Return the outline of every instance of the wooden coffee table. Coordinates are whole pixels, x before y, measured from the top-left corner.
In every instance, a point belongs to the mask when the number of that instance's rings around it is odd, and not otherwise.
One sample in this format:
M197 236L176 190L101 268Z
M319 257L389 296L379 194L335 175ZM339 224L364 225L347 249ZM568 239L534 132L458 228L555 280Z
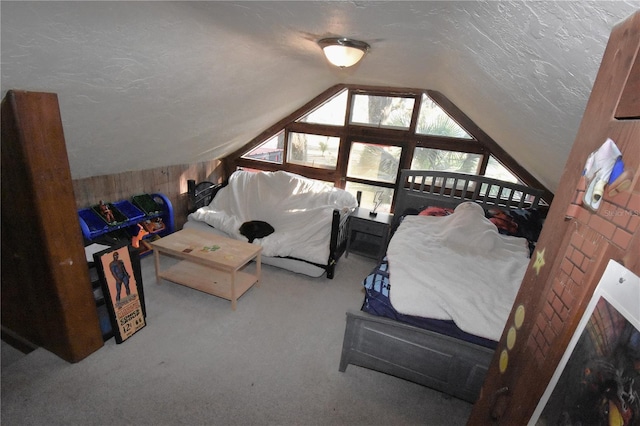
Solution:
M261 246L220 236L210 232L185 229L174 233L153 242L156 277L158 283L164 279L220 297L231 301L232 309L236 309L238 298L254 285L258 286L261 275ZM160 269L160 254L180 259L180 262L162 271ZM254 259L256 260L256 271L254 275L240 270Z

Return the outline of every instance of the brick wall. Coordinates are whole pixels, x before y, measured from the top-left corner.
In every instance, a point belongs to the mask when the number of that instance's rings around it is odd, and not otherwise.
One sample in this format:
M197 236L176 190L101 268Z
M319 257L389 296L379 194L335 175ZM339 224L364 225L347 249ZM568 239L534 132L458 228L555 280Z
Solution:
M638 190L620 193L610 199L606 193L597 213L588 209L581 203L585 190L584 179L581 179L573 201L567 210L567 220L573 221L573 229L568 239L558 270L553 279L552 291L548 292L544 307L538 312L533 331L528 340L527 347L539 366L544 363L550 350L562 332L566 321L573 315L576 308L575 299L584 292L584 287L588 282L585 277L594 276L594 270L611 243L624 251L628 250L634 234L640 228L640 194Z

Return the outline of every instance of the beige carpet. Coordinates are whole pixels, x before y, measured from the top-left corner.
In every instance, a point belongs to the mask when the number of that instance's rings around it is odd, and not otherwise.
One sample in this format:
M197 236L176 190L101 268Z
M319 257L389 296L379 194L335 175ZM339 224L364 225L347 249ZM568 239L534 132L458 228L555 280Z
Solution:
M165 281L156 285L152 257L142 258L143 278L147 303L147 326L122 344L116 345L112 338L103 348L77 364L69 364L41 348L14 361L3 360L1 388L1 425L372 425L464 425L471 409L469 404L407 381L351 365L344 373L338 372L346 310L359 308L363 297L361 282L374 265L373 261L352 254L338 263L335 279L311 278L264 265L261 286L253 288L240 299L235 313L228 301ZM11 351L3 349L3 357L12 355Z

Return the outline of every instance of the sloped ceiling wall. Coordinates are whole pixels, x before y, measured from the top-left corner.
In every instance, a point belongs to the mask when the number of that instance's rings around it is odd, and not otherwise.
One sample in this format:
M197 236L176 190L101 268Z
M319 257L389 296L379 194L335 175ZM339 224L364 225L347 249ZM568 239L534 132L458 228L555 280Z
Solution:
M225 156L335 83L348 83L432 89L441 91L549 189L555 190L575 136L612 27L640 7L639 1L591 2L456 2L404 1L382 2L268 2L17 2L0 2L1 21L2 97L10 89L54 92L58 94L73 179L208 160ZM341 35L364 40L373 45L369 54L354 68L342 70L329 67L315 41L321 37Z

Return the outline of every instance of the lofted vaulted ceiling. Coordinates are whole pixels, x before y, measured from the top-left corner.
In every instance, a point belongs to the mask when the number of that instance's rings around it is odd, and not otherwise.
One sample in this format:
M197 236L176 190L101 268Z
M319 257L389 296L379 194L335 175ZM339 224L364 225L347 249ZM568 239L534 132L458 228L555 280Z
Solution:
M1 1L1 96L11 89L53 92L58 94L73 179L221 158L233 151L328 88L339 83L432 89L443 93L516 160L552 191L556 188L573 143L612 27L640 8L640 1L490 1L399 1L381 2L357 1L115 2ZM371 51L358 66L342 70L328 66L315 40L329 36L348 36L371 43Z

